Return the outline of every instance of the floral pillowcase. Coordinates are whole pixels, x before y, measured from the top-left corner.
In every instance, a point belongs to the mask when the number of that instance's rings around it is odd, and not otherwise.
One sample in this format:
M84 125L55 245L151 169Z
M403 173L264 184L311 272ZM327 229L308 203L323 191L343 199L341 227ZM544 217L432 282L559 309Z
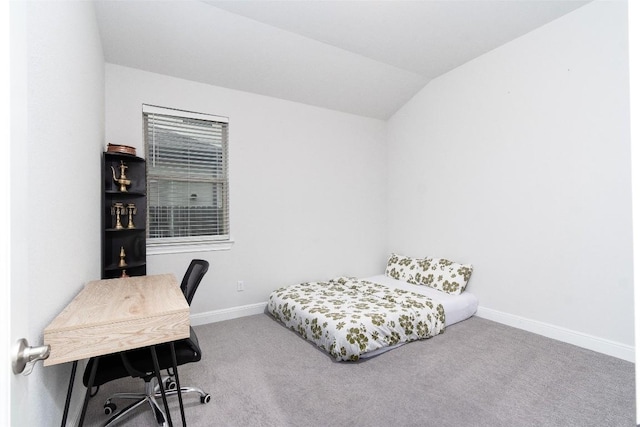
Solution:
M442 258L413 258L395 254L391 254L385 273L389 277L399 280L418 285L425 285L450 294L459 295L465 290L473 270L473 265L464 265Z

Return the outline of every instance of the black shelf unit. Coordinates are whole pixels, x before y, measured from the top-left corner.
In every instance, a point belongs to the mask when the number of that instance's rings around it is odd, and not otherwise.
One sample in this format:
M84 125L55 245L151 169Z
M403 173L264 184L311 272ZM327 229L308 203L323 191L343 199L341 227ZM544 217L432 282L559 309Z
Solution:
M106 279L127 276L137 276L146 275L146 226L147 222L146 189L146 164L144 159L133 155L120 153L104 152L102 166L102 278ZM124 187L127 191L121 191L121 185L113 178L120 179L122 171L121 165L125 165L125 176L130 183ZM115 227L117 223L115 209L116 204L121 204L123 208L120 218L122 228ZM135 206L135 214L127 207L131 205ZM133 228L129 228L132 221ZM124 252L124 259L120 256ZM122 265L122 260L127 265Z

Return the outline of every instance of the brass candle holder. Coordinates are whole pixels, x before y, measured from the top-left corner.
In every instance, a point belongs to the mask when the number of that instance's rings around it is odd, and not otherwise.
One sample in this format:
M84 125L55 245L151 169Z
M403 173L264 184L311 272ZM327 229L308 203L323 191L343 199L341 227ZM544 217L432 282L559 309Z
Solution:
M124 228L121 221L121 215L123 215L126 213L125 208L123 203L117 202L112 205L111 210L111 216L115 215L116 217L116 223L114 228L117 230L120 230Z
M137 213L137 209L134 203L129 203L126 208L127 208L128 214L128 224L127 228L132 229L136 228L135 227L133 220L133 215Z

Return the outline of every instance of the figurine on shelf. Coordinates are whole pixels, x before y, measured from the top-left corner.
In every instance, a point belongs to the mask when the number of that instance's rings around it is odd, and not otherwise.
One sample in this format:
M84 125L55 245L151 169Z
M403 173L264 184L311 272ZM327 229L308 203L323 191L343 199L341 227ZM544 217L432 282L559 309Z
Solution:
M127 264L125 260L126 255L123 247L121 247L120 252L120 260L118 266L119 267L126 267L127 265Z
M125 172L128 167L122 160L119 167L120 171L120 178L116 178L115 169L111 166L113 176L113 180L120 186L119 189L120 192L127 192L127 186L131 186L131 180L127 179Z
M130 203L127 205L128 215L128 224L127 228L132 229L136 228L133 222L133 215L137 213L137 209L135 205L136 204Z

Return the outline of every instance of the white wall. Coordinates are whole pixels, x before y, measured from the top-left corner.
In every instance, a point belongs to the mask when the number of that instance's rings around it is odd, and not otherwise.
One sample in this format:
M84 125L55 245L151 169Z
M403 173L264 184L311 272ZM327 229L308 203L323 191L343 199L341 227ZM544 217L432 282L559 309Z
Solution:
M548 325L609 342L633 352L633 312L627 26L626 3L596 1L476 59L431 82L389 121L389 250L416 256L440 256L475 265L468 290L476 294L486 313Z
M181 278L191 258L201 257L210 261L211 267L192 304L192 315L264 302L274 288L307 280L318 280L339 275L369 275L383 271L385 264L386 189L385 122L238 91L188 81L111 64L106 65L106 142L136 146L139 154L144 157L141 108L143 103L224 116L230 118L230 207L231 235L236 244L228 251L148 256L148 274L170 272ZM237 280L245 281L245 292L236 292Z
M628 12L630 79L630 109L632 172L633 228L634 260L634 295L635 317L635 343L640 342L640 276L636 273L640 272L640 28L640 7L636 1L628 4ZM636 351L635 356L636 423L640 425L640 352Z
M12 53L12 70L19 70L21 74L12 76L12 108L12 122L24 130L12 134L11 147L12 155L11 188L11 239L12 323L20 314L27 324L12 324L12 332L20 330L32 345L42 345L44 329L72 299L86 282L100 276L100 221L96 210L100 205L100 154L103 149L104 115L104 60L92 2L12 2L12 17L19 15L21 28L12 33L12 47L20 50ZM11 376L11 426L39 426L59 424L70 372L70 364L44 368L40 363L30 376ZM82 390L77 387L74 402L82 398ZM13 7L21 12L13 15Z

